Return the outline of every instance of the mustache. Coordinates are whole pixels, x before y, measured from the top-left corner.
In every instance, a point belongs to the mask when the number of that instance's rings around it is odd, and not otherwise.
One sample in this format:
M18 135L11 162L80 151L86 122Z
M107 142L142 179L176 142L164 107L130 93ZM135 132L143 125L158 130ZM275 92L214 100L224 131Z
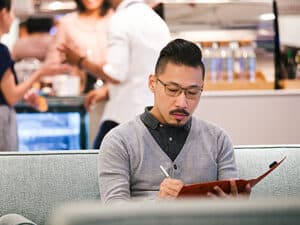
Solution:
M175 110L171 110L169 113L170 115L178 113L183 114L186 116L189 116L191 114L184 109L173 109Z

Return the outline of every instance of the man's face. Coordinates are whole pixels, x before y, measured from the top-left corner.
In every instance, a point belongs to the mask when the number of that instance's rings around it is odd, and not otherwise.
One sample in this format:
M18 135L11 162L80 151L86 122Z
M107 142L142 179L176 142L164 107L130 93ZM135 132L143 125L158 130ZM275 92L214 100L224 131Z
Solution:
M154 105L151 112L161 123L173 125L178 126L182 126L186 124L186 123L192 115L199 102L201 94L201 90L203 86L202 73L200 66L196 68L184 65L178 65L169 62L166 66L165 71L158 75L150 75L149 80L149 86L150 90L154 93Z

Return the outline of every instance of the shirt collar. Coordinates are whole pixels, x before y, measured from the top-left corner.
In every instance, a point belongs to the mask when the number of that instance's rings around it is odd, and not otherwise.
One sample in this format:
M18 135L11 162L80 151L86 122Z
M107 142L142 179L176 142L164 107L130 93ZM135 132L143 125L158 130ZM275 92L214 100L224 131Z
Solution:
M129 5L137 3L142 3L145 1L141 0L124 0L117 6L116 11L121 10L128 7Z
M161 123L150 113L150 110L153 108L151 107L146 107L145 110L145 112L141 115L141 119L146 125L152 129L156 129ZM191 127L192 119L191 117L186 124L182 127L177 127L164 124L161 125L165 126L179 128L181 129L182 128L186 130L187 131L189 131Z

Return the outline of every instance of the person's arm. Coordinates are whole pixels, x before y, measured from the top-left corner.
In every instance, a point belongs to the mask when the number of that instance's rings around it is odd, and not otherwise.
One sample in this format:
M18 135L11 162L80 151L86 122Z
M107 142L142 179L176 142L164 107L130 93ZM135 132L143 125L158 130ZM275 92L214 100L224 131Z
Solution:
M116 79L113 78L106 73L105 73L103 69L103 65L100 65L93 62L87 59L86 55L82 55L76 50L72 47L66 44L63 44L56 48L65 56L65 61L74 66L78 66L80 69L84 69L90 72L90 74L91 74L97 78L99 78L108 82L116 84L120 83L120 81Z
M64 45L59 47L59 49L65 56L66 61L73 65L76 65L81 68L87 70L96 77L111 83L117 84L122 82L126 80L130 64L130 42L134 41L130 39L130 35L128 29L129 24L124 24L124 19L116 17L111 19L108 30L108 44L106 62L104 65L95 64L86 58L85 55L81 55L77 50L68 45Z
M221 129L217 134L217 154L218 174L218 180L222 180L234 178L238 178L238 173L235 160L234 152L234 148L231 140L227 133L223 130Z
M60 51L56 48L62 44L66 42L67 36L66 32L67 30L64 23L62 21L58 21L58 23L56 26L57 30L55 35L50 46L46 55L45 60L47 62L51 62L60 63L62 60L62 56L61 58ZM63 19L64 18L60 19L63 20Z
M12 106L22 99L26 92L32 87L33 83L40 79L40 77L44 76L45 75L50 75L62 72L64 72L69 69L64 65L50 65L47 64L43 65L37 70L32 74L31 74L27 80L19 84L16 84L15 81L14 76L11 69L9 67L6 71L0 83L1 87L2 88L0 88L8 104Z
M85 108L88 112L97 102L107 100L108 98L108 86L109 85L105 84L103 86L97 89L92 90L88 92L89 93L85 96L84 103Z
M10 68L5 73L1 81L1 90L8 104L12 106L22 99L25 94L32 86L32 84L40 78L41 74L39 71L34 72L27 80L19 84L15 84L14 76Z
M131 197L130 190L130 160L125 142L121 139L121 134L114 132L112 132L105 136L100 148L98 162L98 169L99 181L100 195L101 199L104 203L109 204L119 202L129 201Z
M16 43L15 43L13 47L12 52L11 54L14 61L18 61L23 58L24 58L22 54L24 51L24 38L20 38L22 39L18 39Z
M216 193L217 194L209 193L208 194L209 197L215 196L220 197L228 197L228 196L232 197L249 196L251 192L251 188L249 184L247 185L245 189L242 193L238 193L236 184L235 179L239 178L238 177L237 167L236 166L234 154L234 148L230 138L229 137L222 129L217 139L218 143L218 155L217 159L218 167L218 180L221 180L230 179L230 185L231 189L230 194L226 194L220 187L216 186L214 189Z

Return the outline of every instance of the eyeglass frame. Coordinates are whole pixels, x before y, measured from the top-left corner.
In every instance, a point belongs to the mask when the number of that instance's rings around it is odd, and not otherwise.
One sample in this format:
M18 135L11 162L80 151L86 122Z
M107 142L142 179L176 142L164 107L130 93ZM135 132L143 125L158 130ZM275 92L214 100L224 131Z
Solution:
M159 81L164 87L165 94L171 97L178 97L183 91L184 93L184 94L187 99L191 99L193 100L199 97L203 91L203 86L192 86L185 88L181 87L179 84L175 83L166 83L162 81L158 78L156 78L158 82ZM167 92L168 87L166 86L171 85L178 86L179 90L178 89L178 94L172 95L171 94ZM188 95L188 91L192 89L190 88L197 88L199 91L200 92L195 95L197 96L192 96Z

